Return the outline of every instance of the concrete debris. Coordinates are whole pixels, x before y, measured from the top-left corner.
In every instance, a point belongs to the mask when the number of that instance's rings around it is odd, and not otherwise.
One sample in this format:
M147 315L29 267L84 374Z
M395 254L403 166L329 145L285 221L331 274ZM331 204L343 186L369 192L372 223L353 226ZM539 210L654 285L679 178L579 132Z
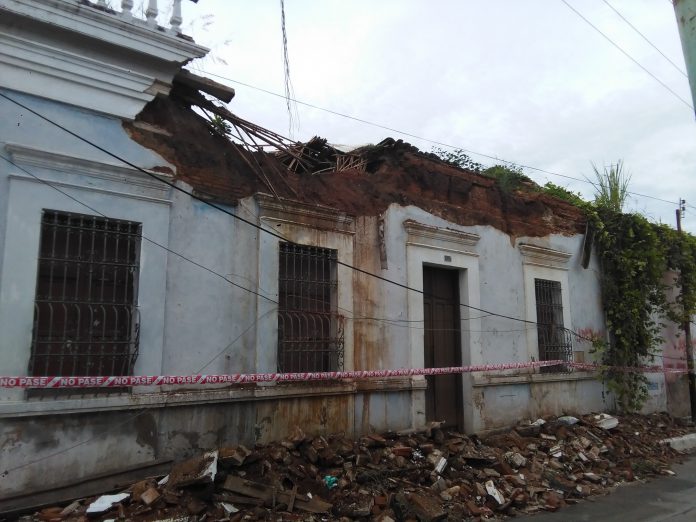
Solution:
M578 423L579 419L575 417L571 416L562 416L557 419L557 421L567 425L573 425Z
M505 460L512 466L515 468L520 468L526 466L528 460L518 452L508 452L504 454Z
M252 453L251 451L242 445L234 447L225 447L219 449L219 459L220 463L225 465L242 466L245 462L245 461Z
M104 495L99 497L91 503L90 503L86 509L86 514L91 515L97 515L108 511L115 505L130 497L130 493L118 493L120 494Z
M177 464L173 466L167 482L168 487L172 488L211 483L214 481L217 471L218 451L212 451L197 457L192 458Z
M285 440L251 449L229 445L173 465L167 481L155 477L135 483L126 492L75 501L61 506L47 507L23 519L49 521L128 520L136 522L171 521L324 520L362 520L375 522L458 520L501 518L545 510L554 511L594 495L605 494L618 484L652 476L671 474L668 466L682 456L662 440L689 432L667 415L613 417L605 414L581 416L572 424L566 417L541 419L533 425L528 422L508 431L485 437L467 436L434 423L423 430L371 434L352 441L340 435L311 437L298 428Z
M493 480L488 480L485 485L486 491L499 505L503 505L505 502L504 498L495 486Z
M435 467L435 472L438 474L442 474L447 465L447 461L448 460L443 457L441 457L437 463Z
M603 413L593 416L595 425L605 430L609 430L613 429L618 426L619 422L617 418L605 413Z
M158 500L161 496L158 490L152 487L146 490L145 492L140 495L140 498L144 504L148 506L152 504Z

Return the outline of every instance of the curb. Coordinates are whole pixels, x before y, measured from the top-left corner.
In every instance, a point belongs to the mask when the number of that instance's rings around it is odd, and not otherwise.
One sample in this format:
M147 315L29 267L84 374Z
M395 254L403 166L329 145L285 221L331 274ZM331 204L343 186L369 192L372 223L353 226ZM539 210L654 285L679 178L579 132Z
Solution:
M662 443L670 446L674 449L678 451L690 451L696 448L696 433L690 433L679 437L676 437L665 439L661 441Z

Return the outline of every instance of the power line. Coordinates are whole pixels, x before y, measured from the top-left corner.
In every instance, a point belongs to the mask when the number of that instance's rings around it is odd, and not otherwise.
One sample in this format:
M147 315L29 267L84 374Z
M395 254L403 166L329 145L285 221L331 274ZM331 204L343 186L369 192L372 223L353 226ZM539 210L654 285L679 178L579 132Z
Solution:
M367 316L344 317L344 320L357 321L365 321L384 322L392 326L431 331L458 331L482 333L504 333L526 331L527 328L523 329L505 330L498 329L480 330L467 330L448 328L428 328L416 326L411 326L407 323L424 323L424 320L407 320L392 318L386 318ZM161 244L141 234L141 238L166 251L173 254L198 267L224 280L234 286L265 299L277 305L280 304L264 295L242 286L230 280L223 275L209 268L194 261L180 253L176 252ZM35 175L1 154L0 158L40 182L46 185L91 211L103 217L107 218L108 216L81 200L62 190L50 182ZM469 321L489 317L490 313L480 316L460 319L460 321ZM350 314L354 313L351 310L341 307L338 308ZM212 361L211 361L198 372L206 368Z
M607 0L602 1L611 9L629 26L639 35L679 72L681 74L685 77L688 78L687 74L674 62L654 44L639 30L627 19Z
M5 94L0 91L0 96L33 114L46 122L60 129L81 141L141 172L149 177L178 191L233 218L241 221L255 228L287 243L296 244L273 230L267 229L230 211L223 207L178 186L173 182L166 180L97 144L90 140L56 122L46 116ZM349 264L338 259L336 263L341 266L376 279L425 296L430 295L423 291L399 282ZM540 325L538 322L498 313L460 302L459 306L478 311L489 315L529 324ZM585 338L568 328L562 328L579 338Z
M392 127L323 107L307 102L296 99L292 99L295 103L377 128L385 130L432 144L437 145L456 150L460 150L468 154L484 157L491 160L549 175L563 178L587 184L594 185L591 181L584 179L509 160L493 155L476 151L455 145L436 140L431 139ZM200 73L222 79L261 92L280 98L285 99L284 95L267 89L207 71L201 70ZM645 194L629 191L627 192L633 196L645 198L673 205L673 201Z
M277 305L278 303L272 299L262 294L238 284L224 275L217 272L212 269L201 264L175 251L164 245L141 234L140 237L146 241L180 258L193 265L206 271L222 279L231 285L265 299ZM64 191L48 181L40 178L17 164L0 153L0 158L40 182L46 185L82 206L107 219L109 217L93 207Z
M642 70L650 76L669 92L693 111L694 107L677 93L634 58L626 51L577 10L566 0L561 0L566 6L596 31L604 38Z

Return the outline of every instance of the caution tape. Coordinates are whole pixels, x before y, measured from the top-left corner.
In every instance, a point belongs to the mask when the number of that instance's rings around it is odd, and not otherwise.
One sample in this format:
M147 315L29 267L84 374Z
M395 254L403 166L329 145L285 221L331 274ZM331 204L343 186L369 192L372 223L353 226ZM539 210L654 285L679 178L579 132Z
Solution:
M147 386L188 385L211 385L240 384L264 382L296 382L376 379L396 377L423 376L528 369L555 366L563 366L586 371L616 371L638 373L688 373L687 369L654 366L632 367L612 367L591 363L581 363L559 360L432 368L410 368L404 369L285 373L249 373L210 375L144 376L0 376L0 388L98 388Z

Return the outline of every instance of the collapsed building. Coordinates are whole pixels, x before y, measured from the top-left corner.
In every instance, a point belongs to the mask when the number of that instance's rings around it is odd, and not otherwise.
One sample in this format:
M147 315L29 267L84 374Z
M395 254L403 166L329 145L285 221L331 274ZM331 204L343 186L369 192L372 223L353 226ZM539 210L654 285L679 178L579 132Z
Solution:
M181 67L207 51L172 29L85 1L0 0L0 143L5 161L0 161L0 362L4 376L105 376L316 372L483 365L549 360L592 361L592 336L605 336L598 263L586 247L583 212L566 202L535 191L505 191L492 179L457 167L394 138L345 153L318 137L299 145L235 116L210 97L230 102L234 90L188 73ZM522 418L613 409L613 401L596 374L560 366L425 377L204 386L189 382L159 386L72 389L0 388L0 446L2 465L12 476L0 484L0 498L18 498L80 478L146 470L162 461L226 444L264 443L286 437L299 425L308 434L342 433L347 436L420 427L432 420L471 434L513 425ZM684 403L662 375L656 375L648 410L683 409Z

